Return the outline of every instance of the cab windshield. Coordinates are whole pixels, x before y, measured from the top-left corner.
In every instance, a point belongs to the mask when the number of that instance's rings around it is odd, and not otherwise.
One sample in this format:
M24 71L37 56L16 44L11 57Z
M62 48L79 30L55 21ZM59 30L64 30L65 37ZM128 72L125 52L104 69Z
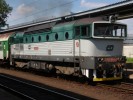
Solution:
M117 24L109 23L94 23L94 36L99 37L126 37L126 25Z

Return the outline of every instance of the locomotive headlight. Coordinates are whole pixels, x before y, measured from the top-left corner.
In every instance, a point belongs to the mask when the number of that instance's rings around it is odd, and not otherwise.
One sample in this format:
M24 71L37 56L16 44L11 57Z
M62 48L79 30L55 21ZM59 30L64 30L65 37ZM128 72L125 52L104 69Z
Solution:
M103 62L104 60L104 58L98 58L99 63L100 62Z
M118 59L120 60L119 61L123 62L124 61L125 63L126 59L127 58L122 57Z

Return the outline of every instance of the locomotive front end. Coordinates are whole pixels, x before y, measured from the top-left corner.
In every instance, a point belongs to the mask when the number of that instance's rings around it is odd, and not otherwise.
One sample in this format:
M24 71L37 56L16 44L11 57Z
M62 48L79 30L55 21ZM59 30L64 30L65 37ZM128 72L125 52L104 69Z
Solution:
M117 80L122 79L123 73L123 69L125 66L126 61L126 57L122 56L123 57L97 57L95 60L96 66L95 64L96 68L96 69L94 73L93 72L94 79L93 77L93 81L102 81Z
M123 73L123 68L125 67L126 61L126 57L124 56L122 56L123 46L123 41L126 36L127 32L126 25L119 23L114 23L103 21L104 22L100 21L98 22L94 22L92 25L92 37L87 40L82 40L80 41L81 45L81 56L82 54L81 61L82 71L83 75L87 76L90 80L95 81L105 81L118 80L122 79ZM88 68L88 72L87 70Z

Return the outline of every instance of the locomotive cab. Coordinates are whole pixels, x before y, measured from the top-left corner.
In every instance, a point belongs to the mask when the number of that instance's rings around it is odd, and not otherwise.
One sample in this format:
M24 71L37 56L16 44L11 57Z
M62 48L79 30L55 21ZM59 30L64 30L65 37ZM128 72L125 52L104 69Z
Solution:
M83 66L82 73L89 78L94 81L102 81L117 80L122 79L123 69L125 66L126 61L126 57L122 56L123 44L123 40L127 35L127 28L125 24L117 23L113 23L105 21L98 21L92 23L91 35L90 35L91 37L87 39L81 39L80 42L80 52L79 52L82 57L81 58L81 66ZM85 70L88 69L90 70Z
M114 39L117 38L115 39L124 38L126 37L126 25L118 23L112 23L106 22L104 23L100 22L102 23L98 22L94 22L93 25L93 29L94 27L93 32L94 30L93 34L93 38L112 38Z

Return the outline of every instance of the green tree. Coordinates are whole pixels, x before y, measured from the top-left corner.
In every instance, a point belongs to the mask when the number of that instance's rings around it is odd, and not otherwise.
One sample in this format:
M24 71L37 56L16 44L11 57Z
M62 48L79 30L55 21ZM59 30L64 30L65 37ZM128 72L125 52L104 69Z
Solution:
M7 4L5 0L0 0L0 27L4 27L6 24L7 18L10 13L11 13L12 9L13 8L8 5L10 4Z

